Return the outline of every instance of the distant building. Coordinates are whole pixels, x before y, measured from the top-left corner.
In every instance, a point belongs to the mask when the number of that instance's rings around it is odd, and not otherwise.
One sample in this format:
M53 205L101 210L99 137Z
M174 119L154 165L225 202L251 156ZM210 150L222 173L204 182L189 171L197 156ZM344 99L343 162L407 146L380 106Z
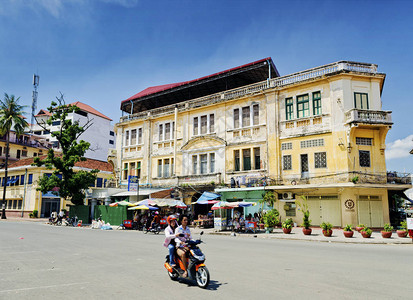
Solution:
M32 166L34 158L26 158L15 162L9 165L8 174L8 179L4 179L4 169L0 169L0 178L2 188L7 182L6 199L6 208L7 216L18 217L22 216L26 217L36 209L39 217L49 217L51 212L63 209L68 209L71 202L64 200L50 192L45 194L36 190L39 178L46 174L52 174L53 170L48 169L42 165L42 167ZM86 161L82 161L75 164L74 171L83 170L90 171L94 169L98 169L97 179L94 186L89 187L92 191L96 189L105 189L113 175L113 168L110 163L93 159L87 159Z
M111 124L112 119L106 116L90 106L84 103L78 101L68 105L75 105L80 108L80 111L76 113L70 113L67 118L73 121L78 121L83 126L89 119L93 123L80 137L79 139L90 143L90 150L86 151L85 157L103 161L107 161L109 150L111 148L115 148L115 134L113 130L113 126ZM47 126L46 130L37 124L33 125L33 132L34 134L43 136L47 141L57 148L59 147L58 142L55 138L51 136L51 132L56 131L60 129L60 121L54 121L51 126ZM35 117L36 117L38 123L46 122L52 114L46 110L41 109Z
M46 141L44 137L27 133L22 134L18 138L14 131L10 131L9 144L9 165L18 160L26 158L40 156L46 154L47 150L52 147L51 143ZM6 136L0 136L0 167L4 167L6 155L6 145L7 143Z

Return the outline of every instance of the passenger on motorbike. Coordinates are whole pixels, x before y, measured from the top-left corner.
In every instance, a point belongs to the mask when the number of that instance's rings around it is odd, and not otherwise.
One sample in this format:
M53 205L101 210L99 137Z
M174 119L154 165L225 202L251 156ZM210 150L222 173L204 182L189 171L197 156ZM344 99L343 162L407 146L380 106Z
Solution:
M159 226L160 224L161 217L158 212L155 212L155 214L150 225L150 228L153 228L154 224L155 225Z
M167 221L168 225L165 229L165 234L166 238L164 244L164 246L168 248L169 254L169 262L172 267L175 267L174 258L175 247L176 245L175 238L179 235L175 234L175 230L178 226L176 219L177 221L177 219L175 215L171 215L167 217Z
M188 273L187 272L187 266L186 251L185 246L186 242L192 238L190 230L188 226L188 217L182 214L181 219L181 224L180 226L176 228L175 232L177 237L175 239L177 249L177 253L183 263L185 270L183 277L187 277Z

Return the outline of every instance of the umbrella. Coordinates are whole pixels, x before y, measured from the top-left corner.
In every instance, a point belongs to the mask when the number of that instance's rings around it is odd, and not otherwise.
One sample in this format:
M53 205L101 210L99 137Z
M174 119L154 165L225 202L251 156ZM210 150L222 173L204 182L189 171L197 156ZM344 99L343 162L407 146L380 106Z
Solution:
M257 204L253 202L232 202L228 204L230 205L229 206L233 208L238 207L247 207L254 206Z
M156 203L151 199L145 199L143 200L142 200L138 202L134 203L134 205L145 205L147 206L152 205L156 205Z
M129 202L123 200L123 201L113 203L108 206L115 207L116 207L120 205L123 206L133 206L133 204Z
M234 207L231 207L229 202L225 201L220 201L216 203L212 206L211 210L212 208L212 210L225 209L231 209Z
M221 197L221 195L209 192L204 192L199 199L195 202L192 204L214 204L220 201L217 200L213 200Z
M140 206L136 206L128 208L128 210L158 210L158 208L150 206L142 205L138 205Z

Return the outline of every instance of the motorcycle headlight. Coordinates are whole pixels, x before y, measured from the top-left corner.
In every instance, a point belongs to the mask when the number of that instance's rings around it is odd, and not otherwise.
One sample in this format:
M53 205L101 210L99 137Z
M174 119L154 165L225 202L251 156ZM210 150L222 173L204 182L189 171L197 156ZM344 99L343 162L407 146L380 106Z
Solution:
M191 255L195 258L200 261L204 261L205 260L205 256L202 254L201 253L197 254L194 250L190 250Z

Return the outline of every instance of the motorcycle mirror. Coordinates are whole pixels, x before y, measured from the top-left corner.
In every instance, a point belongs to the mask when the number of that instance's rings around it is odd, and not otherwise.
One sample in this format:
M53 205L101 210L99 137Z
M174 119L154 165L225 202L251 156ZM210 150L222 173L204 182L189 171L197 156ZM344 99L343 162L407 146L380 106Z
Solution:
M200 235L203 235L204 233L204 231L201 231Z

